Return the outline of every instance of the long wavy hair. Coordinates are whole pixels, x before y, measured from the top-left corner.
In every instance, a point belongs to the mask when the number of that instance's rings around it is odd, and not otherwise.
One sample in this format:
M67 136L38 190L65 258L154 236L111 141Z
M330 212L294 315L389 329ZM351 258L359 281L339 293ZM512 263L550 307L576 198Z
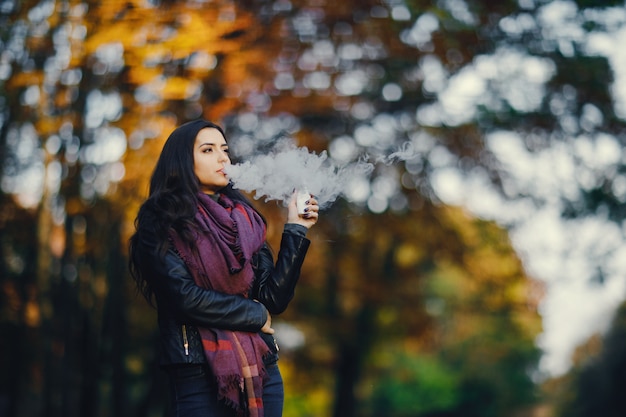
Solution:
M163 257L169 248L169 233L172 228L186 241L191 244L193 240L193 233L196 229L195 216L198 204L198 195L201 191L199 181L194 171L193 147L198 133L203 128L215 128L226 138L224 131L221 127L209 121L200 119L185 123L174 130L167 139L162 150L151 177L148 197L139 209L135 222L135 232L129 240L129 269L138 291L153 306L154 287L149 275L144 273L144 261L140 248L140 241L148 232L150 237L157 236L155 244L159 254ZM256 211L243 194L236 190L230 184L219 191L232 199L247 205ZM265 218L260 214L265 223Z

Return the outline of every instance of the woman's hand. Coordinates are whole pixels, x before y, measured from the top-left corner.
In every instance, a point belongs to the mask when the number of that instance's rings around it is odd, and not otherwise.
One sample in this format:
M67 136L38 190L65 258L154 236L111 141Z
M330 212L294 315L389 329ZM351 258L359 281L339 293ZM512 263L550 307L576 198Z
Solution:
M288 205L288 215L287 222L292 223L299 224L306 227L307 229L312 227L317 221L319 217L319 206L317 201L312 194L305 204L305 213L301 214L298 213L296 201L296 195L295 191Z
M271 326L271 316L268 310L267 316L267 320L263 327L261 328L261 332L268 334L274 334L274 330Z

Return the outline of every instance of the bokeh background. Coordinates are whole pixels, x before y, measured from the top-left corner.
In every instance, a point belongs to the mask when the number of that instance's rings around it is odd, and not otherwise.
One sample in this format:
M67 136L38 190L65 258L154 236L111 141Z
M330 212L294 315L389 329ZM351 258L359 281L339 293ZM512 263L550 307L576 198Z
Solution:
M180 123L203 116L224 126L237 157L246 160L282 136L339 166L365 160L376 165L372 173L354 178L349 190L325 211L310 236L313 242L295 298L287 312L275 319L286 389L285 416L372 417L614 417L626 415L626 342L624 213L626 198L626 8L623 1L593 0L251 0L1 1L0 17L0 416L163 416L167 401L167 383L157 364L155 313L136 293L127 271L127 245L137 208L147 194L147 181L166 136ZM277 248L285 216L282 204L255 200L270 222L269 241ZM399 151L406 157L390 162L386 157Z

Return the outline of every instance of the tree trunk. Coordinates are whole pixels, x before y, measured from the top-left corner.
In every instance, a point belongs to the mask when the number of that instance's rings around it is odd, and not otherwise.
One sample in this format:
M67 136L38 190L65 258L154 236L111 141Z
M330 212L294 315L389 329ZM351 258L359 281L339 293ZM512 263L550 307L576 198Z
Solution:
M107 252L106 271L109 290L104 311L103 336L103 344L106 348L103 352L103 364L112 370L111 375L112 396L109 402L111 406L111 415L115 417L122 417L128 415L127 383L125 365L125 357L127 346L126 298L126 287L125 283L128 276L126 268L126 262L120 251L121 232L120 231L121 223L109 209L104 209L104 219L108 219L106 232ZM105 227L104 223L100 226Z
M364 364L363 360L370 348L371 340L371 336L374 324L373 317L373 312L369 306L364 305L356 316L352 332L347 332L353 337L340 341L338 348L338 361L336 371L337 379L336 377L335 402L333 413L333 417L355 417L358 411L355 393L355 389L361 377Z

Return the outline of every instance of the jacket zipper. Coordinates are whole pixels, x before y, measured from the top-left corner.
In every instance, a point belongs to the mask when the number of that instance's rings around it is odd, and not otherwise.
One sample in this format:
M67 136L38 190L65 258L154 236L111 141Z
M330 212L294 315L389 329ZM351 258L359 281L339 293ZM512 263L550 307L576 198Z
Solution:
M188 356L189 356L189 345L188 341L186 325L182 325L183 347L184 345L185 355Z
M273 336L274 347L275 346L277 354L280 350L278 344L275 338Z

